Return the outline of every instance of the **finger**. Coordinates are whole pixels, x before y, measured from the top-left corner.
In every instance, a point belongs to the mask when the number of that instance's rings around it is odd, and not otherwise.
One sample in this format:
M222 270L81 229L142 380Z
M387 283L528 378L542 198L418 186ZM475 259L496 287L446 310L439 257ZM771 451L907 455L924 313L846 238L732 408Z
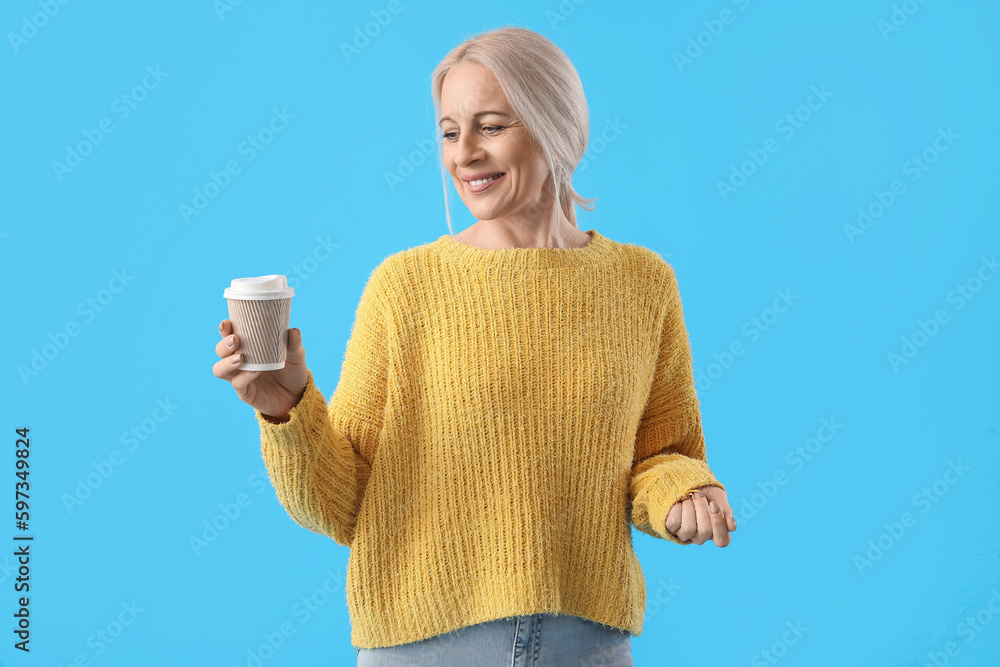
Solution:
M726 524L729 531L734 532L737 526L735 515L735 511L725 502L719 504L724 516L726 517Z
M719 547L724 547L728 545L731 539L726 521L726 518L717 502L713 500L709 505L709 511L712 529L712 538L715 544Z
M728 502L726 494L722 493L723 494L715 494L714 500L717 502L722 514L726 520L726 527L729 532L734 532L736 529L736 525L735 512Z
M736 525L735 512L728 502L728 496L725 490L717 486L712 485L699 489L706 494L710 501L714 500L718 505L726 521L727 530L731 532L736 531Z
M668 513L665 524L665 527L668 532L677 537L677 533L680 528L682 521L682 502L676 502L672 507Z
M682 504L682 509L681 526L676 533L678 538L683 541L690 541L696 535L697 529L697 522L694 504L691 498L686 498Z
M232 324L230 320L226 319L221 321L219 328L220 335L224 337L225 336L233 333Z
M215 348L216 354L220 357L224 358L229 356L238 351L240 343L241 342L237 334L229 334L221 339L216 345Z
M243 362L243 353L237 352L222 359L213 365L213 374L217 377L231 382L233 378L239 372L239 368Z
M287 333L286 362L296 364L301 364L305 362L305 353L302 344L301 331L297 328L290 328Z
M247 387L247 386L259 376L262 371L240 371L232 378L232 385L242 397ZM248 400L253 400L253 396L248 396Z
M713 537L713 529L711 517L707 499L703 493L699 491L692 496L697 526L695 533L692 539L695 543L700 545L707 541Z

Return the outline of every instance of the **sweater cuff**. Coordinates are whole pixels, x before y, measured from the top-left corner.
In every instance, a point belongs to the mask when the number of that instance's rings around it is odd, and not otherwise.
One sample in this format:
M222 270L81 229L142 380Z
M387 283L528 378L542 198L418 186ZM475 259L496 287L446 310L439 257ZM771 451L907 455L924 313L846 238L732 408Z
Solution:
M646 461L644 471L632 477L631 492L633 496L632 520L636 528L653 536L665 539L680 545L688 545L694 542L682 542L665 529L666 517L675 503L686 498L689 492L704 486L717 486L725 490L724 485L717 480L705 461L678 454L663 454Z
M263 446L281 450L287 450L301 447L302 443L307 441L305 437L310 427L309 421L321 414L325 420L328 416L328 404L322 393L316 385L311 370L307 374L307 383L302 397L297 405L290 410L288 422L276 423L267 420L259 410L254 410L255 416L260 427Z

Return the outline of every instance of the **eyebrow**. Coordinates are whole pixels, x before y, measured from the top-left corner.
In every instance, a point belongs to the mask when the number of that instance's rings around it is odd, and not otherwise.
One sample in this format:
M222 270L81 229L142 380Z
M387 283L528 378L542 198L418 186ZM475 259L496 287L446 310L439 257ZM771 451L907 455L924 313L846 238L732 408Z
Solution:
M477 118L484 115L496 115L505 117L509 118L510 116L505 113L497 111L483 111L478 113L474 114L473 118ZM439 120L439 125L445 121L450 121L455 122L449 117L442 117L440 121Z

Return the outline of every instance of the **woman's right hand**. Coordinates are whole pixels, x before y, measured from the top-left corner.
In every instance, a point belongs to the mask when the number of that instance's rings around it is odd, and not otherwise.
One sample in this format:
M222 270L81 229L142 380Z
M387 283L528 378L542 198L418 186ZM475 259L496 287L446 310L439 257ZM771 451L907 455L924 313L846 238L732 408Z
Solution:
M731 541L730 533L736 530L735 514L728 502L727 492L721 487L713 485L706 485L692 491L689 496L674 504L667 515L664 529L683 542L701 545L711 539L718 547L726 547Z
M298 404L304 393L308 378L308 371L305 361L305 354L301 340L301 333L297 327L287 331L287 348L285 366L281 369L269 371L244 371L238 369L243 360L239 337L233 333L231 320L223 320L219 328L222 338L216 346L215 351L221 359L213 365L213 375L231 383L240 399L253 407L274 422L283 422L289 419L289 411Z

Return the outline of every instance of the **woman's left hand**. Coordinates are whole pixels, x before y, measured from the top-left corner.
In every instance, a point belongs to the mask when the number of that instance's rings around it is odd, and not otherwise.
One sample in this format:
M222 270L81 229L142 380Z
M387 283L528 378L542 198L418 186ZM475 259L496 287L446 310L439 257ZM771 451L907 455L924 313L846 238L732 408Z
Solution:
M711 539L718 547L726 547L730 542L730 532L736 530L736 523L733 511L729 505L726 490L716 486L703 486L685 499L674 504L667 516L665 526L667 531L674 535L681 541L700 545Z

